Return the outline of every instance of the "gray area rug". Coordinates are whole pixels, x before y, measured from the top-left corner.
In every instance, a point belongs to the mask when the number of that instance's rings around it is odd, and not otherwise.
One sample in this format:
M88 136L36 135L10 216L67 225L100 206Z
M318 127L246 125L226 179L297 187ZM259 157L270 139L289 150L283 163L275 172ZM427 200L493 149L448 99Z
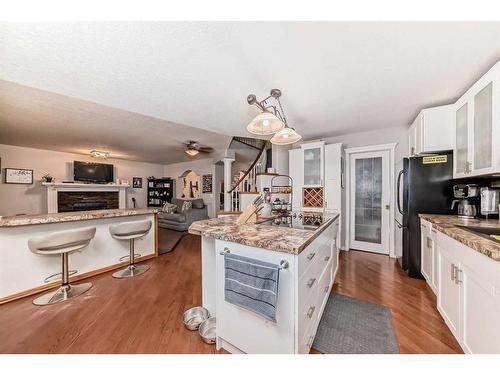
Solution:
M399 349L392 321L391 312L387 307L346 296L332 293L329 298L319 326L314 343L313 348L324 354L399 354Z
M177 245L184 236L188 234L187 230L183 232L174 231L169 229L158 227L158 253L163 254L174 250Z

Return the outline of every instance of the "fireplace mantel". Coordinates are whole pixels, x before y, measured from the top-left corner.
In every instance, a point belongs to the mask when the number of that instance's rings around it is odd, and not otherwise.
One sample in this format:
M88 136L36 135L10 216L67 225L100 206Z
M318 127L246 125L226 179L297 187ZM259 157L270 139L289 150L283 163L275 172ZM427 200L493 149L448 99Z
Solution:
M77 191L86 191L93 192L97 191L118 192L119 194L119 209L126 209L126 189L130 187L130 185L120 184L97 184L75 183L42 183L43 186L47 187L47 203L48 213L58 213L58 192L62 191L66 192Z

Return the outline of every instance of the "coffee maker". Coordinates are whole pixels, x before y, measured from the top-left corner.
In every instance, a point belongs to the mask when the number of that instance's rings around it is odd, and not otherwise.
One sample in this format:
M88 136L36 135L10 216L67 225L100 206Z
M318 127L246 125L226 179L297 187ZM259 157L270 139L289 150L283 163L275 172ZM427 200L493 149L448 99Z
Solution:
M481 206L480 204L481 210L481 214L487 217L492 214L499 214L499 190L486 187L480 189Z
M453 209L458 202L457 216L464 218L475 218L478 212L477 207L477 202L480 191L479 186L475 184L460 184L453 186L453 192L456 199L452 201L451 209Z

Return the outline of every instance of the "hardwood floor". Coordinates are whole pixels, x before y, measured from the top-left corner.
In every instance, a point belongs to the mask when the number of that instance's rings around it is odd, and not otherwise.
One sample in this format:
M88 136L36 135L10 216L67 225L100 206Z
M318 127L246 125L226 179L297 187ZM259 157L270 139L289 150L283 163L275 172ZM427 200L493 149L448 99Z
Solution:
M433 293L427 286L424 280L412 279L404 273L395 260L383 255L351 250L347 252L341 252L339 270L333 290L337 293L384 305L390 308L395 329L401 353L462 353L460 346L450 332L436 308L436 299Z
M215 353L215 346L203 344L197 333L186 330L181 323L181 315L187 308L201 304L200 237L191 235L184 237L175 251L146 262L152 266L150 270L137 278L127 279L112 279L111 272L91 278L94 286L87 294L62 304L42 307L33 306L32 296L0 306L0 353ZM453 353L462 352L435 308L435 300L423 281L408 278L388 257L354 251L341 254L340 268L334 291L369 301L386 305L391 308L395 328L402 353Z

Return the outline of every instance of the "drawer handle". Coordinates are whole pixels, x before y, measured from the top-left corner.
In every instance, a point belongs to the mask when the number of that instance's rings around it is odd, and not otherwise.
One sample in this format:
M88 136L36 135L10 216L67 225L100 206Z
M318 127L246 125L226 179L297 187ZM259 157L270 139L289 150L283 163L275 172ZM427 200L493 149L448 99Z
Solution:
M307 314L308 318L311 318L315 310L315 306L311 306L308 310Z
M316 278L310 278L307 283L306 285L310 288L312 287L316 280Z
M324 259L325 262L328 262L330 258L330 256L326 256Z
M451 264L451 274L450 272L451 277L451 281L453 281L455 278L455 265L453 264Z
M316 254L315 252L312 252L308 254L307 257L308 260L312 260Z
M430 230L434 233L436 233L438 232L434 229L432 229Z

